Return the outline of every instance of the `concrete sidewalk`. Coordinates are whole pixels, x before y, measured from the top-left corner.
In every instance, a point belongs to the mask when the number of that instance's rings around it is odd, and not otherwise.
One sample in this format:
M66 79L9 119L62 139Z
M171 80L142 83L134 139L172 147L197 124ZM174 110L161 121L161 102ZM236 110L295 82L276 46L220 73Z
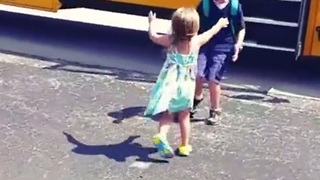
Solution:
M0 136L1 140L0 149L0 179L9 180L51 179L68 180L119 179L123 180L132 179L206 179L211 180L228 179L233 180L250 179L269 180L273 179L304 180L319 180L320 165L319 158L320 145L319 102L296 98L267 96L258 92L246 92L248 96L261 97L252 99L248 98L241 98L241 90L229 88L224 91L223 105L225 112L222 126L213 127L207 126L200 121L193 124L193 135L192 142L195 150L190 157L184 158L177 157L168 161L160 160L158 156L154 151L150 138L156 130L157 123L153 121L145 125L141 116L152 86L150 83L125 80L112 76L51 70L11 64L0 63L0 112L1 116L0 127ZM170 140L173 146L177 146L179 137L178 128L173 128ZM199 115L199 119L205 117L208 103L206 100L202 111Z

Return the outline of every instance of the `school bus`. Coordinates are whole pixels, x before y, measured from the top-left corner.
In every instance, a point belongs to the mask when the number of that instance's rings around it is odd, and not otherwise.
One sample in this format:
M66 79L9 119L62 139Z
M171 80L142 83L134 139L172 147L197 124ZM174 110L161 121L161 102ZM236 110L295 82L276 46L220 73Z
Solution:
M269 49L277 51L282 51L294 54L297 60L301 57L313 57L320 58L320 0L240 0L245 14L245 18L247 26L247 32L245 46L261 49ZM149 9L156 10L159 16L169 17L173 10L182 6L197 6L201 0L0 0L0 3L10 5L47 11L56 12L60 9L64 8L83 7L102 10L114 11L137 14L146 15Z

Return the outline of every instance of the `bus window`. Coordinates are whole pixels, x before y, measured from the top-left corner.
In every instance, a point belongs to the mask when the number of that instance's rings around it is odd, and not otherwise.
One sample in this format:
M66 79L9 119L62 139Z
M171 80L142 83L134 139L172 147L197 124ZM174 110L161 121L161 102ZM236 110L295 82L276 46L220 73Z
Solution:
M2 4L5 4L10 5L17 6L25 8L29 8L41 10L56 12L61 6L61 4L59 0L13 0L15 1L9 0L0 0L1 5Z

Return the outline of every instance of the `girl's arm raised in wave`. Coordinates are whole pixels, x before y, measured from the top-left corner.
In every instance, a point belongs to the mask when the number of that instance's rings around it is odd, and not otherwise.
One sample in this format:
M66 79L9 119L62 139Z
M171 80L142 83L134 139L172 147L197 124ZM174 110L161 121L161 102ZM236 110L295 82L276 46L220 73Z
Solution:
M199 46L201 46L208 42L209 40L223 28L227 27L229 23L227 18L220 18L218 22L210 29L201 34L196 37L196 40Z
M168 35L162 35L158 34L155 30L154 23L155 25L156 15L156 14L151 11L149 13L149 38L155 43L163 46L166 47L170 46L170 36Z

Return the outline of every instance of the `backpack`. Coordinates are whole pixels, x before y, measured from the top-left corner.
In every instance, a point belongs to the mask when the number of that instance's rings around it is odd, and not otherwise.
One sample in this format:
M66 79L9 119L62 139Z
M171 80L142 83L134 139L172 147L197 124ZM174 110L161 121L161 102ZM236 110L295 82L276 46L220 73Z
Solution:
M235 27L237 27L237 16L239 5L239 0L230 0L229 4L230 3L231 3L230 6L231 9L230 10L231 15L230 22L231 27L234 37L236 37ZM210 1L212 0L202 0L202 7L204 16L209 17L210 9Z

